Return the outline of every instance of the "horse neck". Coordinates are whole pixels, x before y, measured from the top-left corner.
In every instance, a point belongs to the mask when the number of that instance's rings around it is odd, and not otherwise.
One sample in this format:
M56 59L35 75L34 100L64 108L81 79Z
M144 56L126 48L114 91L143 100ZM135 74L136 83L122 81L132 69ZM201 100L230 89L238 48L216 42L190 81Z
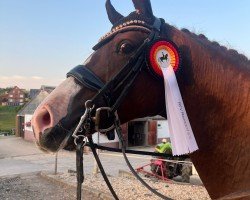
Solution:
M241 62L245 66L236 66L238 62L234 62L230 59L226 50L222 51L210 45L208 41L203 41L190 33L185 33L167 25L166 26L166 32L168 37L172 40L180 47L181 55L183 60L182 65L181 74L177 77L183 99L199 148L199 150L191 155L191 157L202 180L211 197L216 198L224 196L242 190L249 190L250 182L250 171L248 167L250 160L250 100L250 68L245 62Z

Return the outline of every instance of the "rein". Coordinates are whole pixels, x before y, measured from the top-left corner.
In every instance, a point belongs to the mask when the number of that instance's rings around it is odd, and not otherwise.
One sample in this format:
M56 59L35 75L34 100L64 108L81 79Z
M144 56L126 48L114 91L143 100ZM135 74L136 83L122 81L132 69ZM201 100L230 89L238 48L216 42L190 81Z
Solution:
M135 177L147 188L162 199L170 200L171 198L166 197L149 186L136 172L131 165L126 155L126 149L121 129L120 122L117 112L117 110L131 88L135 80L145 65L145 57L146 49L150 44L150 43L159 38L162 22L160 19L156 18L148 37L144 41L127 63L120 71L117 75L104 85L100 79L92 72L83 65L80 65L72 69L67 75L67 77L72 76L83 85L91 89L99 91L92 99L85 102L85 112L81 118L72 135L76 146L76 157L77 179L77 199L81 200L82 184L84 179L83 172L83 147L88 143L92 151L102 175L108 187L115 199L119 199L116 194L111 185L104 170L96 151L96 146L93 142L92 138L92 134L94 131L105 132L115 129L122 147L121 150L125 160L129 168ZM99 124L100 116L103 111L106 111L109 119L113 122L112 126L105 129L100 129ZM108 107L101 107L95 108L100 99L104 99ZM115 100L112 99L111 93L119 92L119 88L121 91ZM95 117L92 116L95 112Z

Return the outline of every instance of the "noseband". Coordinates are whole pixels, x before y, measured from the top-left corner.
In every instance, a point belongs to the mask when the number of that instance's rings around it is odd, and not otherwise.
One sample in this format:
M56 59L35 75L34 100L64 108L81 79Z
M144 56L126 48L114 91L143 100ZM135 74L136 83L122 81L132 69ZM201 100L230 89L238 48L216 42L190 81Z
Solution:
M88 142L104 179L115 199L119 199L116 194L111 185L103 168L99 158L96 152L96 148L94 144L91 136L94 131L105 132L115 129L122 147L122 152L125 160L129 168L136 178L146 187L152 192L163 199L169 200L170 198L166 197L150 187L136 172L131 165L126 155L126 150L125 143L123 138L119 119L116 111L126 96L135 80L145 65L145 56L147 47L155 40L159 37L161 30L162 23L161 19L155 18L155 22L151 28L149 36L144 41L125 65L121 68L120 72L105 84L101 81L99 77L87 68L86 66L82 65L77 66L67 73L67 77L73 77L82 85L90 89L98 91L96 95L92 99L85 102L85 112L75 130L72 136L75 138L76 149L77 160L76 158L77 174L77 199L81 200L81 189L84 177L83 174L83 169L82 150L84 145ZM105 110L113 121L113 125L105 129L99 129L100 113ZM105 101L107 107L101 107L95 108L100 99ZM112 96L112 93L118 93L119 90L119 96L115 100ZM83 128L86 132L82 135L78 135L80 131L81 133ZM95 117L92 117L93 112L95 112Z

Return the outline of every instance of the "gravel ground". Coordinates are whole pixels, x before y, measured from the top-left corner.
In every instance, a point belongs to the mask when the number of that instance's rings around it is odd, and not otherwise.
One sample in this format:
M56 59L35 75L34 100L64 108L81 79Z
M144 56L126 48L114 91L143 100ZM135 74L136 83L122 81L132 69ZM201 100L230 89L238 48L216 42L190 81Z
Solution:
M76 199L75 188L70 187L65 185L55 184L52 182L38 175L32 175L28 176L22 176L24 177L17 176L9 178L0 178L0 199L3 200L74 200ZM86 200L87 199L97 200L97 198L92 198L94 197L85 193Z
M26 142L19 138L10 138L0 142L0 200L24 200L49 199L53 200L70 199L75 199L75 181L76 179L74 174L64 173L69 169L75 170L75 153L63 151L58 155L58 171L64 174L55 176L42 173L42 175L24 175L24 173L32 173L44 170L54 171L54 166L55 156L50 154L41 154L32 143ZM153 200L158 198L150 192L136 180L129 178L118 176L120 170L127 172L129 170L126 165L120 154L112 153L102 153L100 157L107 173L110 175L111 182L120 199L136 199L140 200L147 199ZM100 174L96 177L91 176L94 164L92 154L84 155L84 168L86 175L84 186L84 200L94 200L98 199L109 200L113 199L105 183ZM162 183L152 180L147 180L151 186L168 196L174 199L195 199L199 200L206 199L210 199L204 187L200 186L184 185L176 184ZM138 156L133 156L129 155L129 158L135 168L147 164L149 158L143 155L139 160ZM3 178L3 176L8 176L8 178ZM23 174L17 176L16 174Z
M209 200L210 198L207 192L203 186L197 186L186 184L167 183L156 180L145 178L146 182L159 192L167 196L176 200ZM118 196L122 200L132 200L136 199L141 200L159 200L160 198L156 196L139 183L136 179L125 177L109 177L111 183ZM92 189L97 190L101 193L111 194L110 193L103 179L100 174L96 175L98 176L86 175L83 187L94 188ZM72 185L76 185L76 178L74 174L64 173L63 174L53 175L45 175L53 179Z

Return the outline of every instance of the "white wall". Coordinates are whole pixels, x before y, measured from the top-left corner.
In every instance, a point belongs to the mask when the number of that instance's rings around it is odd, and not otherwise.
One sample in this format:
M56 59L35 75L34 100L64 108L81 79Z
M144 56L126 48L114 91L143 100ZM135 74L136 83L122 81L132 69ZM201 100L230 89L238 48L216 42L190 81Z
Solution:
M158 121L157 122L157 139L162 138L168 138L170 137L169 132L168 124L168 120L160 120Z
M110 141L111 140L108 140L107 136L104 134L100 134L99 132L99 144L106 143L110 143L119 142L119 140L117 135L115 132L115 139ZM98 143L98 133L96 133L98 132L94 133L92 137L93 137L93 141L94 143Z
M32 126L28 126L30 127L26 126L27 121L28 122L30 122L33 115L25 115L24 122L24 129L27 131L32 131L33 133Z

